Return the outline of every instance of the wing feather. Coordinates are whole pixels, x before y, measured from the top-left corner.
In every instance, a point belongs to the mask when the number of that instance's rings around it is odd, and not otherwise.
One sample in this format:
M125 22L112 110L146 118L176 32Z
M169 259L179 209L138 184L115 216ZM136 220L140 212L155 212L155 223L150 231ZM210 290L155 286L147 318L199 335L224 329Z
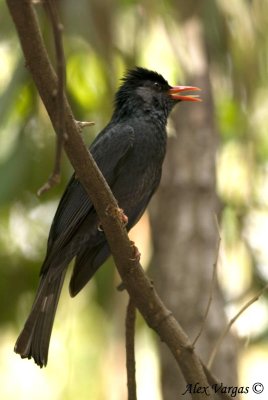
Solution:
M48 240L47 255L41 270L41 275L45 272L53 260L54 256L58 254L67 245L68 245L83 222L88 217L89 213L95 213L94 208L85 190L75 176L73 175L64 193L57 210L51 227ZM131 150L134 143L134 132L133 128L127 125L118 124L112 128L108 126L96 139L90 148L91 153L107 182L111 187L116 179L119 166Z

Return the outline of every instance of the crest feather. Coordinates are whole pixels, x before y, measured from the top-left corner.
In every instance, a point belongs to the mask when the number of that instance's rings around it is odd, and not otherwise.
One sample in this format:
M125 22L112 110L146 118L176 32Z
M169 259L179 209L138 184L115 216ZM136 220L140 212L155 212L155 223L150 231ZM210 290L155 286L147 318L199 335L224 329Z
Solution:
M135 68L128 70L126 74L121 80L125 83L133 84L137 84L138 81L143 81L147 80L157 82L163 85L168 85L168 83L163 77L163 76L156 72L140 67L135 67Z

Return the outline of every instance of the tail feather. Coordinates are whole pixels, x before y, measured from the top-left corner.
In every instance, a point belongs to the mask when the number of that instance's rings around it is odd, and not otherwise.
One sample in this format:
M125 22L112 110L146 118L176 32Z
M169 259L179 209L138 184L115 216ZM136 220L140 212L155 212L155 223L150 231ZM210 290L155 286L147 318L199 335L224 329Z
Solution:
M107 242L101 242L94 248L85 248L80 251L77 255L73 271L69 287L70 293L72 297L76 296L80 291L88 282L93 276L99 267L103 264L110 254L110 251Z
M49 345L53 324L56 311L66 271L64 270L59 277L55 278L51 281L47 275L42 277L32 309L23 329L16 342L14 350L16 353L20 354L22 358L33 358L37 365L39 365L41 368L47 364Z

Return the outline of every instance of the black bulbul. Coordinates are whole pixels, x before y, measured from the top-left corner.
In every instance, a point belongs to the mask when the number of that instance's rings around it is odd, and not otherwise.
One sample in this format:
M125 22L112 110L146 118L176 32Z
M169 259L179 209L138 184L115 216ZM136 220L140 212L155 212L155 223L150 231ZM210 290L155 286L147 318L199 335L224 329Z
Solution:
M118 203L128 218L126 226L128 231L138 222L145 210L160 181L163 160L165 156L167 135L166 130L167 119L172 108L180 101L201 101L197 95L184 96L180 93L200 89L189 86L179 86L171 87L161 74L139 67L128 71L115 97L114 111L110 122L99 134L90 147L90 151L111 189ZM47 364L49 344L54 319L59 298L67 268L71 260L76 258L70 283L70 295L75 296L88 282L111 253L104 233L99 228L98 216L86 192L74 174L73 175L60 201L49 233L46 256L40 272L40 281L30 314L16 343L15 350L23 358L32 358L41 368Z

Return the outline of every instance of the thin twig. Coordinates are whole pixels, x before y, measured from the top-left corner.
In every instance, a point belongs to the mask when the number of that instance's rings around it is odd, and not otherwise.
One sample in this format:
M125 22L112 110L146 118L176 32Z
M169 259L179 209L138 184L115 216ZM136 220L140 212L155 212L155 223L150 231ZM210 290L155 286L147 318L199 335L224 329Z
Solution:
M128 396L128 400L137 400L136 391L136 384L135 371L136 373L135 364L135 329L136 309L133 302L130 297L127 308L125 327L126 329L125 333L126 333L125 341L126 343L126 358L127 378Z
M213 349L211 354L209 358L208 364L207 365L210 369L212 365L216 355L224 339L230 330L232 326L235 322L241 315L243 313L254 303L258 300L261 295L268 289L268 285L266 285L266 286L250 299L239 311L229 322L224 330L220 336L214 348Z
M81 131L86 127L95 125L95 122L91 121L76 121L77 124L80 131Z
M213 291L215 286L216 278L216 274L219 256L221 240L220 230L217 218L215 214L216 225L218 233L218 239L216 257L213 267L212 277L210 286L208 302L207 305L203 320L199 331L192 344L193 348L195 346L205 327L207 319L211 305L213 297Z
M59 183L61 171L61 161L63 149L63 143L66 138L66 135L64 123L65 118L64 101L66 74L65 58L64 53L62 37L63 26L60 21L54 0L47 0L44 4L49 16L53 30L54 41L56 54L57 70L57 76L58 80L57 87L57 96L56 100L58 116L56 126L56 146L54 164L52 173L48 180L38 191L38 197Z

